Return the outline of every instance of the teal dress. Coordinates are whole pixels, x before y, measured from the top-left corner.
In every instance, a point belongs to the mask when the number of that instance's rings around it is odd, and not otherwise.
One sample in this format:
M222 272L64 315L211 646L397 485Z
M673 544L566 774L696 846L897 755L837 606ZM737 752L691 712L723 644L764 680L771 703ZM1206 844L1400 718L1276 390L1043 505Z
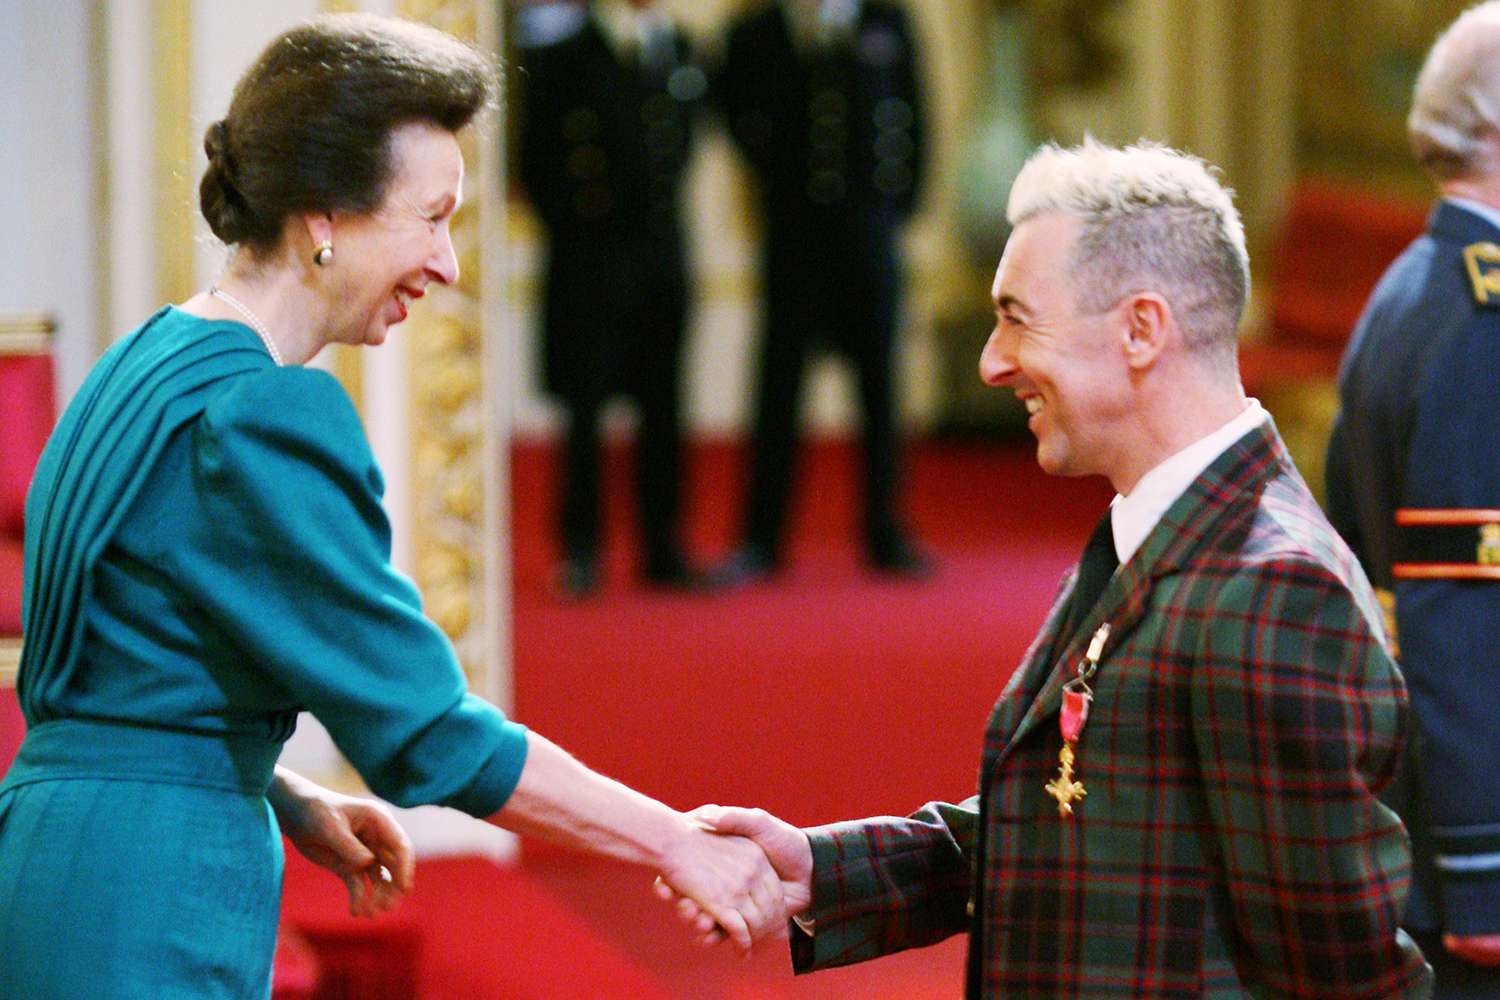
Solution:
M268 996L280 896L281 839L265 795L277 755L302 709L313 712L376 794L400 805L443 804L483 818L503 806L525 762L525 730L469 692L449 642L422 613L418 591L390 565L390 528L379 502L384 484L351 401L326 372L275 366L248 327L198 318L168 306L104 355L53 432L28 496L24 605L26 640L17 686L28 734L0 789L0 998Z

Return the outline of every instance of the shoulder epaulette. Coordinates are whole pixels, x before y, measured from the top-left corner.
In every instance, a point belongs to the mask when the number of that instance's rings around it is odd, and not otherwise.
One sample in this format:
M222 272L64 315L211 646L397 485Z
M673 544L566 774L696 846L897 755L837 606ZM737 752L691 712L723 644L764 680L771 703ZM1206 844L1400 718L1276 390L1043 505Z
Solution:
M1492 242L1486 241L1468 245L1464 250L1464 260L1476 302L1480 305L1500 307L1500 246Z

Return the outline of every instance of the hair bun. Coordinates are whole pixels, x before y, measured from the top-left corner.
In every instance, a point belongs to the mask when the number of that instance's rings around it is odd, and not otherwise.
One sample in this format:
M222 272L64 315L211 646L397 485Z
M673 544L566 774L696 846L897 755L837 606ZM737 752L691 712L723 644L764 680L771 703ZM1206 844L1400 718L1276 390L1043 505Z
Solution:
M228 132L225 122L221 119L210 124L204 133L203 146L208 165L199 185L200 208L205 219L216 236L226 243L237 243L243 235L245 227L245 202L236 185L234 160L228 146Z
M220 171L226 182L234 186L237 174L236 160L230 150L228 130L225 121L221 119L212 123L205 132L203 146L210 168Z

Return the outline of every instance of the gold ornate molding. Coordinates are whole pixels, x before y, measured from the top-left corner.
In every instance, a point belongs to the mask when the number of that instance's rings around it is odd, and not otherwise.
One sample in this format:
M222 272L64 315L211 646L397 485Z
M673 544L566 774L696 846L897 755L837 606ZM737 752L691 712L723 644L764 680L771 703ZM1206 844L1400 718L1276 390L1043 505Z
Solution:
M481 130L471 128L459 137L465 160L472 167L466 174L464 203L450 224L461 278L456 286L430 289L428 299L411 317L405 335L410 363L411 517L415 580L423 593L427 613L452 640L472 687L488 692L493 679L495 613L487 551L497 544L487 510L496 500L496 485L485 453L494 447L487 395L485 354L482 327L483 244L480 221L486 198L478 169ZM472 43L477 37L479 9L474 1L407 0L397 5L399 15L431 24Z
M44 312L23 312L21 313L0 313L0 334L32 334L49 336L56 331L56 322L52 315Z
M21 647L21 640L13 637L0 637L0 689L14 688L16 681L20 661Z

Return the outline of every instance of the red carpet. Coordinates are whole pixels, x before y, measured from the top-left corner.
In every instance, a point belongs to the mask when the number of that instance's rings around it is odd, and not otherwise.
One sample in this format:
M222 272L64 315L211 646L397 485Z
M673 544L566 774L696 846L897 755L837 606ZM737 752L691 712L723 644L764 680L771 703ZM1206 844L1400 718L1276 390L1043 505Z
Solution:
M1109 496L1101 481L1050 480L1036 469L1028 442L1014 445L927 444L913 450L908 498L913 528L941 561L936 577L914 584L867 575L857 562L855 466L849 450L826 442L808 450L786 574L775 582L727 595L700 597L647 592L634 585L627 453L611 453L606 485L610 514L606 586L596 599L571 606L550 595L552 458L549 448L526 443L513 449L516 716L597 768L683 809L709 801L763 806L800 825L910 809L933 797L962 799L973 789L982 729L989 708L1040 623L1062 572L1075 556ZM433 861L420 866L416 896L392 923L419 931L418 977L420 997L608 997L722 1000L954 998L961 994L963 939L851 968L792 978L784 946L744 961L724 949L705 952L693 945L649 890L651 872L579 858L528 841L521 870L502 870L480 861ZM719 556L730 546L737 513L739 455L729 446L710 444L693 451L689 537L698 556ZM341 885L290 864L287 910L305 923L308 904L338 925Z
M598 934L552 892L520 868L499 866L479 858L428 859L420 866L416 888L397 913L372 920L355 920L347 915L342 884L288 849L283 910L319 956L323 976L314 995L319 1000L393 1000L410 997L480 1000L575 1000L586 997L629 997L633 1000L678 1000L636 960Z
M857 562L853 462L847 450L828 443L810 450L786 574L774 582L731 594L702 597L649 592L633 585L628 516L612 518L609 581L600 597L577 605L560 604L546 589L550 562L550 454L537 446L517 448L513 484L516 505L515 684L517 716L597 767L681 807L711 800L758 804L804 824L881 811L904 811L936 795L962 797L973 785L982 726L995 697L1040 624L1062 572L1071 563L1108 498L1102 481L1055 480L1036 470L1029 443L1006 446L932 444L913 450L909 501L913 528L941 561L935 578L914 583L872 576ZM732 448L711 445L694 454L690 534L699 554L722 554L737 518L726 498L737 496L737 458ZM608 482L613 512L628 506L625 456L616 455Z
M1042 620L1062 572L1074 558L1110 495L1102 481L1054 480L1037 470L1028 441L1015 444L925 444L912 451L908 502L913 528L941 561L936 577L919 583L889 581L864 572L858 563L856 469L850 450L829 442L808 450L786 574L773 583L728 595L701 597L657 594L634 586L627 454L612 454L607 482L612 512L607 586L599 598L577 605L560 604L549 594L551 455L545 447L523 446L514 451L516 716L601 770L684 809L706 801L759 805L801 825L911 809L934 797L962 799L974 788L982 729L990 707ZM961 995L963 939L865 965L793 979L784 948L743 963L729 954L698 952L646 890L645 874L528 845L526 868L685 1000L956 997ZM729 547L738 517L738 454L722 444L694 452L688 534L699 556L717 556Z

